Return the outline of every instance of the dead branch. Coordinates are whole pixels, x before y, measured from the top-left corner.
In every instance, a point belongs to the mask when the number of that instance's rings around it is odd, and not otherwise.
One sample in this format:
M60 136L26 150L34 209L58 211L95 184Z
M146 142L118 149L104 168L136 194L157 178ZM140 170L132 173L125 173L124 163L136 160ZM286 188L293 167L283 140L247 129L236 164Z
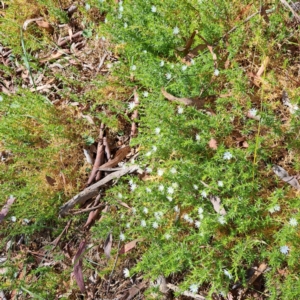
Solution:
M114 179L119 178L127 174L127 173L131 173L136 171L140 169L138 165L134 165L125 168L121 170L110 174L101 180L90 186L72 198L66 203L62 206L61 205L59 213L60 217L62 217L66 216L66 215L70 209L72 209L75 205L84 203L89 199L96 196L99 192L99 188Z

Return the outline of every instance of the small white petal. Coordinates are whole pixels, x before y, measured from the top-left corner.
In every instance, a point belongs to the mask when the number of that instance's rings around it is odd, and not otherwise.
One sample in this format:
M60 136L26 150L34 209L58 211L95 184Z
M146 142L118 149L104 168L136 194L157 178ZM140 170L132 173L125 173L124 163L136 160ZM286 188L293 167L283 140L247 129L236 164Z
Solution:
M157 147L156 146L152 146L153 153L154 152L158 151L157 150Z
M152 4L151 10L154 14L157 10L155 6L153 5Z
M13 216L10 218L12 222L16 222L17 218L14 216Z
M224 272L225 275L230 279L232 279L232 276L229 271L225 269Z
M175 35L179 34L180 31L178 27L176 26L173 30L173 34Z
M294 227L298 225L298 223L296 219L295 218L291 218L289 221L289 224Z
M229 152L225 152L223 156L224 161L225 160L229 160L233 157L231 153Z
M223 187L224 183L223 185L223 181L218 181L218 185L219 187Z
M146 190L147 193L151 193L153 191L151 189L147 187Z
M176 174L177 172L176 168L171 168L170 172L173 174Z
M148 214L148 208L144 207L143 212L146 214Z
M130 228L131 224L130 223L126 223L126 228Z
M126 267L123 271L124 276L125 278L129 278L130 277L130 273L128 269Z
M164 65L164 61L161 61L160 63L160 67L163 67Z
M166 76L166 79L170 80L172 76L170 73L168 73L164 76Z
M170 196L167 196L167 198L171 203L173 200L174 199Z
M199 288L197 284L192 284L192 286L191 284L189 288L190 292L191 292L195 294L198 292L198 288Z
M204 191L202 191L201 194L202 197L205 198L207 197L207 193Z
M177 189L179 186L177 182L173 182L175 183L172 183L172 187L175 189Z
M177 204L174 208L175 213L176 212L179 212L180 210Z
M196 221L195 224L196 227L199 228L201 224L201 222L200 221Z
M162 192L163 190L164 192L164 187L161 183L161 185L159 185L158 190Z
M152 227L155 229L157 229L159 225L158 224L157 222L153 222Z
M135 71L137 69L136 65L132 65L131 68L132 71Z
M223 225L226 224L226 220L225 220L224 216L219 216L218 218L218 222Z
M124 241L126 238L124 234L122 232L119 237L121 241Z
M185 66L184 64L181 69L183 70L181 71L185 71L187 68L186 64Z
M171 235L169 234L165 234L165 239L169 240L171 237Z
M162 169L158 169L157 174L159 175L157 176L162 176L164 174L164 170Z
M155 127L155 132L157 135L160 134L161 130L158 126L156 129Z
M182 107L178 107L177 111L179 115L180 114L183 114L184 110L184 108Z
M218 76L220 72L219 71L218 69L215 69L214 74L216 76Z
M146 170L147 173L150 173L154 170L150 167L147 167Z
M174 188L172 187L168 187L167 192L169 194L173 194L174 192Z
M201 214L199 215L203 214L203 208L201 207L199 208L198 209L198 214Z
M146 99L149 95L150 94L146 91L145 92L144 90L143 95Z
M146 221L144 220L141 221L141 226L144 227L146 227Z
M200 141L200 139L201 139L199 134L195 134L197 135L195 137L196 141Z
M198 190L199 187L198 186L194 184L193 187L195 190Z

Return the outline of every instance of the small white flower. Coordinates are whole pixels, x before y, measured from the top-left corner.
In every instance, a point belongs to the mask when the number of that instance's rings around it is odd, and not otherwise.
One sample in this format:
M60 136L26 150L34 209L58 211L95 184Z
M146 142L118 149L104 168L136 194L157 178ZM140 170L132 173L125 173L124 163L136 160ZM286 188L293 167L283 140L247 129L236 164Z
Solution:
M161 61L160 63L160 67L163 67L164 65L164 61Z
M187 221L188 222L191 224L195 223L194 222L192 218L190 216Z
M118 19L122 19L122 13L119 13L118 15Z
M158 224L157 222L153 222L152 225L153 228L156 229L157 229L159 225Z
M123 12L124 10L123 6L120 5L119 8L119 12Z
M147 173L150 173L154 170L150 167L147 167L146 170Z
M124 234L122 232L119 237L121 241L124 241L126 238Z
M130 228L131 224L130 223L126 223L126 228Z
M151 156L152 152L150 151L149 151L144 155L148 157Z
M176 212L179 212L180 210L177 204L174 208L175 213Z
M170 80L172 76L170 73L168 73L164 76L166 76L166 79Z
M158 151L157 150L157 147L156 146L152 146L153 153L154 152Z
M190 62L191 62L191 65L194 65L195 63L195 62L192 58Z
M102 41L105 41L107 39L103 36L101 37Z
M143 95L146 99L149 95L150 94L146 91L145 92L144 90Z
M229 152L225 152L223 156L224 161L225 160L229 160L233 157L231 153Z
M289 220L289 224L294 227L298 225L298 223L296 219L297 218L292 218Z
M134 215L136 214L136 209L133 207L131 210Z
M199 215L203 214L203 208L201 207L199 208L198 209L198 213Z
M133 102L129 102L128 107L129 111L130 110L134 109L135 105L135 103Z
M146 221L144 220L141 221L141 226L144 227L146 227Z
M177 184L179 183L176 182L172 183L172 187L175 189L177 189L179 185Z
M148 208L144 207L143 210L144 213L147 214L148 214Z
M198 229L200 227L201 223L200 221L195 221L195 225Z
M17 218L14 216L13 216L10 218L12 222L16 222Z
M132 65L131 68L132 71L135 71L137 69L136 65Z
M163 192L164 190L164 185L160 184L158 188L159 191Z
M199 288L197 284L192 284L192 286L191 284L189 288L190 292L194 293L194 294L198 292L198 288Z
M248 114L254 117L257 115L257 109L253 108L251 109L250 109L248 113L250 113Z
M134 182L130 187L131 191L134 191L137 187L137 186Z
M160 220L163 215L164 214L160 211L156 212L154 212L154 217L155 215L156 220Z
M218 181L218 185L219 187L223 187L224 186L223 181Z
M26 224L29 224L30 220L26 218L24 220L23 218L23 222Z
M226 220L225 220L224 216L219 216L218 218L218 222L223 225L226 224Z
M232 276L228 270L224 269L224 274L230 279L232 279Z
M125 30L128 26L128 25L125 21L124 26Z
M165 233L165 239L169 240L171 237L171 235L167 233L166 235Z
M207 193L204 191L202 191L201 194L202 197L205 198L207 197Z
M177 172L176 168L171 168L170 171L172 174L176 174Z
M128 269L126 267L123 271L124 276L125 278L129 278L130 277L130 273Z
M290 248L286 245L280 247L280 252L283 254L288 254L288 253L290 250Z
M188 214L184 214L183 217L184 220L188 221L190 217L189 216Z
M177 110L178 114L183 114L184 110L184 108L180 106L180 108L179 106Z
M199 218L202 220L204 218L203 214L199 214Z
M272 214L275 212L274 207L272 207L267 210Z
M198 186L194 184L193 187L195 190L198 190L199 187Z
M200 139L201 139L199 134L195 134L197 135L195 137L196 141L200 141Z
M175 35L179 34L180 31L178 27L176 26L173 30L173 34Z
M152 4L151 10L154 14L157 10L155 6L153 5Z
M119 195L117 195L119 199L122 199L123 197L124 196L120 193L117 194Z
M155 132L157 135L160 134L161 130L158 126L156 129L155 127Z
M151 189L147 187L146 190L147 193L151 193L153 191Z
M280 211L280 206L279 205L275 205L274 208L275 211Z
M174 192L174 188L172 187L168 187L167 192L169 194L173 194Z
M171 202L173 201L173 198L170 196L165 197Z
M157 172L158 176L162 176L164 174L164 170L162 169L158 169Z
M186 64L185 66L184 64L181 69L183 70L181 71L185 71L187 68Z
M218 71L220 70L216 69L214 71L214 75L217 76L218 76L220 72Z
M89 3L86 3L85 7L86 11L90 10L90 8L91 8Z

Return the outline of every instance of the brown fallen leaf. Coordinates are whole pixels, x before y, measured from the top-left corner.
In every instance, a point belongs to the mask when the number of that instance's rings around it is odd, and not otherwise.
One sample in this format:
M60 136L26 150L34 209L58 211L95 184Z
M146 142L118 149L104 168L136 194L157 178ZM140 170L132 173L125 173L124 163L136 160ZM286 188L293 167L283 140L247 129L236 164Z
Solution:
M217 150L217 142L214 138L210 138L212 139L210 140L208 145L210 146L208 147L214 150Z
M143 241L143 239L142 239L136 239L126 244L120 249L119 254L123 254L131 250L136 247L138 241L139 242Z
M264 72L266 70L267 66L268 65L270 60L269 57L265 57L265 58L262 63L261 66L256 74L257 77L261 77L261 76Z
M172 101L176 101L188 106L194 106L198 109L200 109L204 107L204 101L203 99L195 98L179 98L174 96L167 92L166 91L164 88L161 88L161 91L163 95L167 100Z
M112 237L112 233L110 232L107 237L105 241L103 249L104 249L104 252L107 258L108 258L109 260L111 251L112 245L112 241L113 241Z
M242 148L248 148L249 146L250 145L246 142L248 141L243 141L242 146Z
M134 286L129 289L129 294L127 298L126 299L126 300L130 300L136 296L140 291L146 287L146 283L144 282L143 282L139 284Z
M54 186L56 181L56 180L47 175L46 176L46 181L47 181L49 185Z
M84 239L80 244L77 253L75 254L74 261L74 269L73 273L76 281L82 293L85 293L85 288L82 270L82 256L84 252L86 246L86 242Z
M9 210L11 206L14 202L17 199L12 196L10 196L7 200L6 204L5 204L0 212L0 223L1 223L9 211Z
M52 32L53 34L54 29L52 25L49 23L43 20L36 20L36 24L40 27L44 29L51 34Z
M131 150L130 146L125 146L117 151L114 158L108 162L100 166L99 170L101 170L101 168L111 168L117 166L119 162L120 162L129 154Z

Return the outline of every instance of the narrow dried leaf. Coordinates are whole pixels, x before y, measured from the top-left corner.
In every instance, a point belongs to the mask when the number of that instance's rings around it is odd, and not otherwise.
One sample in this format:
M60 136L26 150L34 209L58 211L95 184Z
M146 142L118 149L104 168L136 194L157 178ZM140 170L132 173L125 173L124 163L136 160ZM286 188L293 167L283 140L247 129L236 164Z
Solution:
M64 55L69 53L70 51L66 49L62 50L60 49L58 50L54 53L47 57L40 60L40 63L44 63L49 61L54 60Z
M87 149L83 149L84 154L87 162L92 165L93 165L94 161L90 152L91 151Z
M85 240L80 243L77 253L75 254L74 261L74 271L73 271L75 279L82 293L85 293L85 288L83 276L82 271L82 256L86 246L86 242Z
M261 77L261 76L264 72L265 71L268 64L270 60L269 57L265 57L265 59L263 61L261 66L258 71L256 75L257 77Z
M12 196L10 196L0 212L0 223L1 223L9 211L9 210L11 206L14 202L17 199Z
M86 115L82 114L82 118L86 119L90 124L95 125L93 118L89 115Z
M282 180L288 183L294 187L295 188L299 190L300 190L300 185L298 181L294 176L290 176L286 170L281 167L277 165L274 165L272 168L273 172Z
M267 264L263 263L261 263L258 269L257 269L249 280L247 284L250 285L264 272L267 268Z
M221 215L226 215L226 212L224 208L222 207L221 206L221 201L219 197L217 196L209 196L209 198L210 200L213 205L215 211Z
M217 150L217 142L214 138L210 138L212 139L209 141L209 147L214 150Z
M209 50L212 56L214 61L218 60L217 59L217 56L216 55L213 51L213 47L208 45L207 46L207 47Z
M107 258L108 258L109 260L111 251L112 245L112 235L111 231L108 235L104 244L104 252Z
M143 240L141 239L136 239L126 244L120 249L119 254L123 254L131 250L136 247L138 241L139 242Z
M130 300L136 296L140 291L141 290L146 287L146 283L144 282L143 282L139 284L130 288L128 298L127 296L126 300Z
M131 207L127 204L125 202L119 201L118 202L118 203L126 208L131 209Z
M22 27L24 31L27 30L28 25L31 23L38 21L42 21L44 19L42 18L32 18L34 19L30 19L26 20L23 24L23 27Z

